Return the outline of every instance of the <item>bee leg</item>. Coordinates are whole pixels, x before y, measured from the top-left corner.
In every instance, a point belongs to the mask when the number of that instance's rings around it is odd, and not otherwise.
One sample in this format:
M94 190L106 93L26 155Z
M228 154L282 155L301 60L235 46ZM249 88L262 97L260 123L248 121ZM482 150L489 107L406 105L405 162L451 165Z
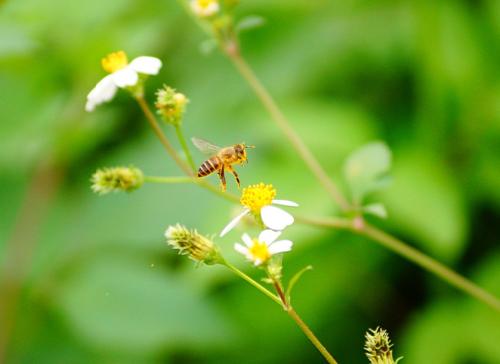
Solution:
M238 185L238 188L240 188L240 180L238 175L236 171L231 167L230 170L228 167L228 169L234 176Z
M218 173L219 177L221 181L221 185L222 191L226 191L226 182L224 166L223 166Z

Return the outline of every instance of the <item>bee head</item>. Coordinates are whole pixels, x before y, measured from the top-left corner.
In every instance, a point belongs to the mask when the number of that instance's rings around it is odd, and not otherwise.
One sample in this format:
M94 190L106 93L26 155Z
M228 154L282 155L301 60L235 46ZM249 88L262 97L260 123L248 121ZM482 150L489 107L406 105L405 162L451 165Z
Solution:
M236 153L241 162L241 163L246 162L248 163L246 149L252 148L256 148L253 146L249 146L244 143L240 143L242 144L236 144L234 147Z

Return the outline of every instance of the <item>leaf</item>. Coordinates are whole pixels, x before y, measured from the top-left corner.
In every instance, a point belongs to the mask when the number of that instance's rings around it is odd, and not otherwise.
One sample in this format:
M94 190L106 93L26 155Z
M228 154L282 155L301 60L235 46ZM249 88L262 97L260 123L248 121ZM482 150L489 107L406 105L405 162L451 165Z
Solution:
M235 28L238 33L245 31L251 30L262 26L265 24L265 20L263 17L256 15L245 16L241 21L239 21Z
M392 154L390 150L386 144L382 142L372 142L353 152L347 159L344 169L344 175L349 185L354 201L359 204L369 193L385 188L390 181L387 175L391 167Z
M290 280L288 286L286 290L286 296L289 302L291 302L291 293L293 289L296 284L300 279L304 273L314 268L310 265L308 265L296 273L295 274Z
M380 218L385 219L387 218L387 211L384 204L380 203L374 203L365 206L361 209L367 214L370 214L376 216Z
M394 183L389 191L384 191L382 195L383 202L391 212L391 217L390 221L396 231L408 235L422 248L438 258L450 262L459 257L465 246L468 225L465 213L465 204L457 180L446 165L434 156L424 152L417 144L411 151L402 150L398 152L393 171Z

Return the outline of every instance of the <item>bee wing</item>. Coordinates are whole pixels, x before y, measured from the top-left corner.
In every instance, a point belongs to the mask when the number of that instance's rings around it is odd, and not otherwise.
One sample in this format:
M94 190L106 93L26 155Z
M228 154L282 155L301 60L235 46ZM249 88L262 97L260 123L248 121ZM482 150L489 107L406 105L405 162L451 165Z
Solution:
M203 153L207 155L214 155L218 153L222 148L211 143L203 139L202 139L194 137L191 139L196 148L198 149Z

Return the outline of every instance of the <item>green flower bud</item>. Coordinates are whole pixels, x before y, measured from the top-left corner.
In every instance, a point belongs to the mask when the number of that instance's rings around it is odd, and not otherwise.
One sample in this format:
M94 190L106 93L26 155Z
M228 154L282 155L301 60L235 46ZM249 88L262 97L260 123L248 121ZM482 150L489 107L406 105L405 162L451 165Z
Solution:
M167 242L170 246L179 251L179 254L188 255L193 260L199 263L204 263L208 265L220 264L224 262L217 246L208 238L200 234L195 230L190 230L183 226L179 224L173 226L169 226L165 233L165 237L167 238Z
M100 194L106 194L111 192L122 191L130 192L141 187L144 181L144 177L142 171L133 167L115 167L111 168L105 168L97 170L93 175L91 179L92 185L91 187L94 192Z
M387 331L379 327L378 326L375 330L371 329L365 334L365 353L371 364L396 364L400 359L394 361L392 351L392 345Z
M155 105L158 113L163 119L167 123L177 126L181 125L183 116L186 106L189 101L185 95L181 93L179 93L174 89L164 85L164 88L157 91L157 97Z

